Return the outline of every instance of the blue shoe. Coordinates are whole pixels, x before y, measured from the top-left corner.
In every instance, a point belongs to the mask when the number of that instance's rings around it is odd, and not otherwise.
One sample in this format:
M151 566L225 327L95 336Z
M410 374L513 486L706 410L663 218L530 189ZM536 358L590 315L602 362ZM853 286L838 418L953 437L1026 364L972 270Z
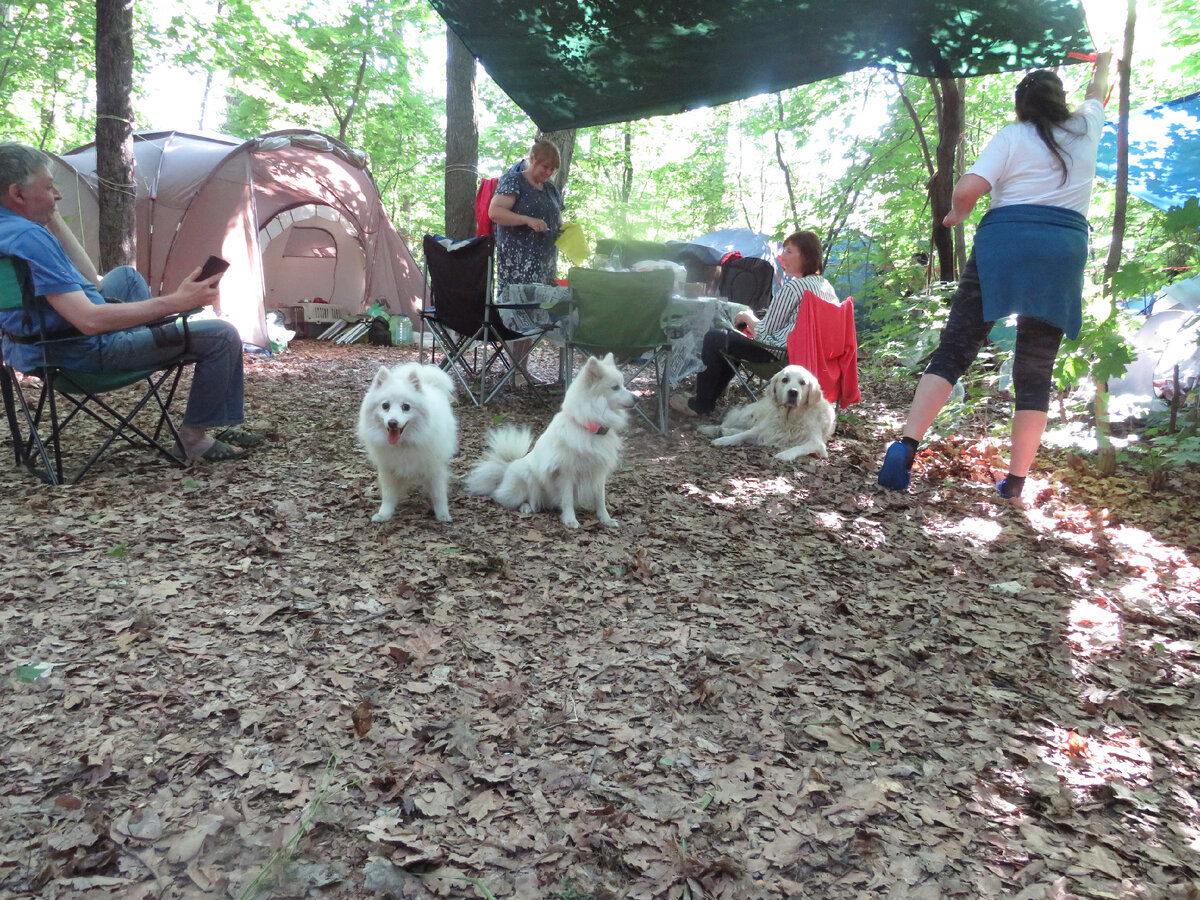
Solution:
M996 484L997 493L1002 497L1008 499L1019 498L1022 492L1024 483L1024 478L1020 479L1020 483L1014 486L1010 476Z
M912 463L909 456L909 449L902 441L896 441L891 444L886 452L884 461L877 478L877 482L880 486L890 489L899 491L908 490L910 483L910 471Z

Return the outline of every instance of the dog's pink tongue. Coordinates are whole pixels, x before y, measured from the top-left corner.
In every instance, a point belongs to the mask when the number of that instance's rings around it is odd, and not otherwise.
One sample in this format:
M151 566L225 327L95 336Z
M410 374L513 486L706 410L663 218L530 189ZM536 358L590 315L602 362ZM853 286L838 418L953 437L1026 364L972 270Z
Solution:
M388 429L388 440L389 444L397 444L401 436L403 429L396 426L390 426Z

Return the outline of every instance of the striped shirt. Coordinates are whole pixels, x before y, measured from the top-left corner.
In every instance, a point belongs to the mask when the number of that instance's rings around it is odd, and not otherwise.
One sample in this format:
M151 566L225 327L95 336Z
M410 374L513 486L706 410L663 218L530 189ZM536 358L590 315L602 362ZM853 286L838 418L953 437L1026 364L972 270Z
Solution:
M782 347L786 346L788 336L796 323L800 300L807 289L835 305L840 302L833 287L823 276L815 274L798 278L788 277L775 295L763 318L755 328L755 341L770 346Z

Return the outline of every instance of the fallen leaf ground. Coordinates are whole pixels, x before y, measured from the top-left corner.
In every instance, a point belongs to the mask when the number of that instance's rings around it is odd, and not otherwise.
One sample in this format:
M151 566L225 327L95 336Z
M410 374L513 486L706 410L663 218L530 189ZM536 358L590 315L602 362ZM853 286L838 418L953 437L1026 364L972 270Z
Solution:
M521 516L455 490L447 526L414 499L391 524L371 524L377 488L352 434L359 399L376 367L413 357L414 351L298 341L287 354L247 360L249 418L272 438L247 461L182 472L128 452L77 486L51 490L5 465L0 508L8 525L0 614L4 656L0 892L9 897L490 897L503 898L1196 897L1200 891L1200 477L1183 471L1154 496L1137 473L1097 480L1079 458L1048 452L1020 507L999 500L990 486L996 442L967 436L933 444L920 456L910 495L876 489L875 467L913 388L910 380L865 368L865 402L842 420L829 458L784 467L763 450L715 451L687 424L664 439L635 427L609 493L621 529L564 530L554 515ZM553 410L516 392L484 410L460 403L461 476L494 418L543 425Z

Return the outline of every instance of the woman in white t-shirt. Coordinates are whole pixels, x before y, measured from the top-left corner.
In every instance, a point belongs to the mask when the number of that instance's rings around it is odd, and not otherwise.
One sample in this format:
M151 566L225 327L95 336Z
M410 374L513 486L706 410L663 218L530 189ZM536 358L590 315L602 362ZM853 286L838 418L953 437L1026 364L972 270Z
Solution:
M1016 122L994 136L970 170L954 186L951 209L942 222L949 228L964 222L982 195L991 193L991 207L977 229L973 250L963 270L941 340L917 387L900 440L889 446L877 482L896 491L908 489L912 464L921 439L950 396L953 386L974 360L996 321L1016 313L1018 320L1013 373L1015 401L1008 474L996 487L1003 497L1019 496L1046 426L1053 366L1063 336L1077 337L1081 326L1083 274L1087 256L1087 214L1104 114L1101 99L1105 95L1110 54L1100 54L1083 104L1072 113L1061 81L1052 71L1029 72L1015 90Z

